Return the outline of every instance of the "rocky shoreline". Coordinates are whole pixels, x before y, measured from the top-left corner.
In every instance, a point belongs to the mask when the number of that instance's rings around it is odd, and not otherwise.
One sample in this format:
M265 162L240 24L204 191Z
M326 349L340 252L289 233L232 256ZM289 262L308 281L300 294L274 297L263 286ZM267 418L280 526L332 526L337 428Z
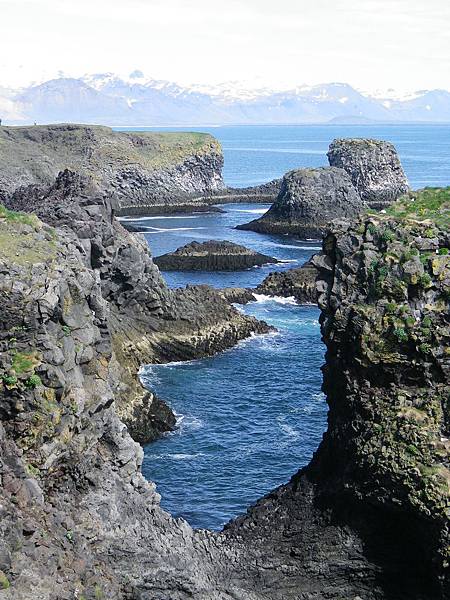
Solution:
M116 414L123 375L110 333L125 317L131 325L137 310L123 285L113 292L117 302L108 301L111 283L94 236L78 237L72 226L61 224L66 209L54 216L61 225L55 229L28 215L2 212L0 231L11 243L0 247L2 277L0 423L2 519L0 523L0 571L4 599L71 600L75 597L141 600L231 599L271 600L363 598L367 600L443 600L450 592L445 550L448 543L448 403L448 293L450 272L447 203L436 211L436 197L429 200L434 209L425 214L406 211L427 205L428 199L418 195L413 203L406 200L386 216L365 216L353 222L337 224L325 239L320 262L316 261L322 334L327 347L324 387L330 408L328 430L310 465L226 527L223 533L192 530L184 520L172 518L161 510L154 486L139 474L143 455ZM153 332L160 320L167 320L167 332L177 322L177 312L207 293L192 287L160 302L167 290L156 279L153 285ZM78 198L71 210L107 211L107 206ZM180 356L199 338L190 328L186 312L186 347L181 343ZM229 306L208 288L209 303ZM100 261L99 278L89 264L93 257ZM148 336L149 349L165 357ZM201 353L211 351L210 342L201 345ZM130 345L132 355L139 349L136 341ZM150 258L142 259L152 275ZM110 267L114 273L119 267L115 258ZM161 328L161 347L168 338ZM178 340L169 341L171 355ZM140 301L149 293L143 286Z
M269 331L268 325L243 315L230 306L219 293L207 286L196 286L176 291L169 290L150 256L146 242L124 230L114 217L115 200L101 192L92 181L66 170L60 174L52 186L33 186L16 190L7 203L9 208L33 212L44 222L66 233L69 240L81 247L81 262L99 274L103 297L108 302L109 320L114 365L117 370L118 386L116 401L118 413L124 420L133 436L140 441L149 441L173 427L174 419L171 411L164 409L161 401L150 397L140 384L137 374L143 364L200 358L223 350L255 332ZM143 430L147 430L147 438L143 439Z
M146 442L174 426L174 415L166 405L140 385L138 374L141 364L193 359L214 354L253 334L269 332L269 325L236 311L229 303L246 297L252 290L215 290L206 285L169 290L141 237L129 234L115 218L119 200L87 177L66 170L52 183L21 187L5 197L7 208L0 207L0 505L0 592L6 600L233 600L443 600L449 597L449 389L450 187L406 194L379 214L364 214L330 224L321 252L305 267L270 275L257 289L319 303L322 338L327 348L323 388L329 406L328 429L310 464L217 533L196 529L162 511L154 484L141 476L142 448L133 439Z

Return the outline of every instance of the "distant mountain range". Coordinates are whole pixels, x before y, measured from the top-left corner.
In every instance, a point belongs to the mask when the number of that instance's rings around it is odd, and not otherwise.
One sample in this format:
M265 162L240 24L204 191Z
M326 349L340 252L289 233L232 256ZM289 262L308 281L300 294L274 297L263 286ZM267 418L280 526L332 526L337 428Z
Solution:
M391 92L385 95L363 93L346 84L338 83L299 87L291 90L277 91L268 89L250 90L235 83L211 87L198 85L185 87L166 81L147 79L138 70L123 78L111 73L88 75L81 78L57 78L19 90L0 87L0 116L5 124L75 122L130 126L196 126L242 124L360 123L385 122L450 122L450 92L443 90L423 90L406 97L397 97Z

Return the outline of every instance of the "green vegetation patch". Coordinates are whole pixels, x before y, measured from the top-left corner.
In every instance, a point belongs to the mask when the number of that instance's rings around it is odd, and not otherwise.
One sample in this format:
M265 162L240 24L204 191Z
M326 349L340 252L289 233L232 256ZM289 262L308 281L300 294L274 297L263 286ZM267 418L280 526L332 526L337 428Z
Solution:
M35 215L15 212L7 209L2 205L0 205L0 261L3 262L25 266L52 260L56 257L57 242L53 230L43 228L42 224Z
M9 223L16 223L29 225L33 227L39 227L40 223L39 219L36 215L18 212L13 211L8 209L1 204L0 205L0 220L4 220Z
M391 205L386 211L388 215L404 219L410 219L418 221L431 221L440 227L445 228L450 227L450 187L442 188L435 188L427 187L422 190L410 193L401 197L398 201ZM435 231L430 227L427 231L427 236L433 237Z

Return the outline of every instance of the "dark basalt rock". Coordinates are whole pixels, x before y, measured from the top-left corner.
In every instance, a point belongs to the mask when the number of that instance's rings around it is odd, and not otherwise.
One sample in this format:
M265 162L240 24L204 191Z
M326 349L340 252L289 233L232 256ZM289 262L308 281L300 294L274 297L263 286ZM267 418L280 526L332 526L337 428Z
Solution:
M247 269L256 266L261 266L265 264L279 262L275 258L261 254L245 247L228 241L209 240L201 243L194 241L170 253L154 258L155 263L162 271L234 271Z
M449 310L450 265L448 219L432 202L428 221L419 213L407 218L393 214L361 217L356 221L336 224L324 240L323 253L313 260L317 269L321 330L327 348L323 387L329 406L328 429L310 464L218 533L193 529L181 518L174 519L161 509L155 485L141 477L142 448L132 440L117 412L124 382L130 391L141 357L200 356L233 342L256 324L234 311L220 293L198 285L174 292L166 289L146 250L112 220L109 199L77 196L63 203L59 191L45 190L40 201L60 224L52 228L31 215L10 215L0 210L0 578L2 600L71 600L75 598L119 600L358 600L445 600L450 597L448 564L449 526Z
M103 296L108 303L113 353L112 362L117 373L116 407L135 439L143 443L153 440L163 432L173 428L176 419L170 409L163 410L163 402L154 398L150 403L148 392L141 386L137 374L142 364L196 358L222 351L255 332L270 330L266 324L240 314L227 303L219 293L206 286L174 293L168 288L152 260L145 240L126 231L114 217L118 202L115 197L101 192L90 179L67 170L60 173L53 186L31 186L20 188L6 202L10 208L35 213L45 222L64 232L81 247L83 264L94 271L99 278Z
M250 186L242 188L236 188L228 187L221 191L215 193L210 200L214 203L273 203L278 195L282 184L282 177L262 184L254 186Z
M387 206L409 190L409 186L395 147L389 142L370 139L357 139L336 139L331 143L328 153L329 164L334 167L343 168L349 175L356 189L364 201L372 208L379 209Z
M316 281L318 274L318 270L312 261L308 261L303 266L280 272L276 272L270 273L256 289L255 292L259 294L263 294L271 296L292 297L300 304L317 304L317 293Z
M286 233L293 234L306 238L321 238L329 224L336 219L354 217L358 215L365 207L346 172L342 169L332 168L300 169L291 171L284 176L280 192L275 202L263 216L246 224L237 226L237 229L250 230L263 233Z

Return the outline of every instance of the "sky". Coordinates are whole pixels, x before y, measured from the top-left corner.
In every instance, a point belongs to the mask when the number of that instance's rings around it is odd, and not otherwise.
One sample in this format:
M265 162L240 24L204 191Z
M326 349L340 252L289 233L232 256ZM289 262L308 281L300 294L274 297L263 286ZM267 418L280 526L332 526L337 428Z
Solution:
M415 90L435 88L450 89L450 0L0 0L0 86L21 86L62 75L78 77L88 73L113 72L124 75L139 68L148 77L173 81L184 85L193 83L212 84L228 81L242 81L253 87L266 86L278 89L336 81L348 83L361 90Z

